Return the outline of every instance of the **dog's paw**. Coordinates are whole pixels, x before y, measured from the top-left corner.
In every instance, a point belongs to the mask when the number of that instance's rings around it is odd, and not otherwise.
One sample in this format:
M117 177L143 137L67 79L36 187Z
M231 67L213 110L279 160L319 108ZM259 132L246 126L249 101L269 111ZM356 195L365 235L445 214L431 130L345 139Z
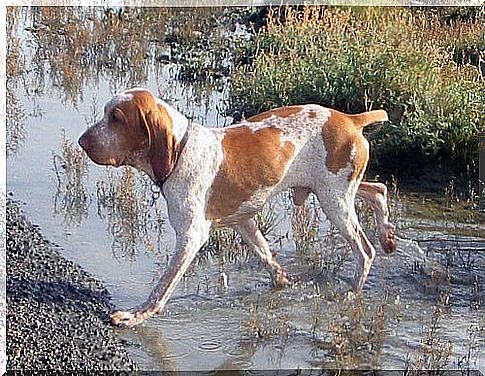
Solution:
M273 278L273 284L275 288L281 288L286 286L290 283L289 280L287 272L285 271L281 268L275 274Z
M385 231L382 232L380 237L380 241L383 249L386 253L391 253L395 251L397 247L396 242L395 236L394 232L395 226L389 223L385 226Z
M140 323L144 320L143 316L137 313L133 313L128 311L115 311L110 315L111 323L118 326L126 326L131 327L136 325Z

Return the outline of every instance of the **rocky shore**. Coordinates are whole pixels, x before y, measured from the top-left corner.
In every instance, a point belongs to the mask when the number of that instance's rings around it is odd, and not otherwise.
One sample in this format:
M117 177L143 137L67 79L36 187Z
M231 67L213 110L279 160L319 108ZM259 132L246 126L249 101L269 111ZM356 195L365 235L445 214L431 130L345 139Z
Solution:
M15 202L8 199L6 204L7 302L7 336L6 340L7 360L7 369L38 370L135 370L136 366L109 324L107 318L109 312L112 308L108 292L102 284L74 263L62 257L52 244L43 237L37 227L29 222L21 212Z

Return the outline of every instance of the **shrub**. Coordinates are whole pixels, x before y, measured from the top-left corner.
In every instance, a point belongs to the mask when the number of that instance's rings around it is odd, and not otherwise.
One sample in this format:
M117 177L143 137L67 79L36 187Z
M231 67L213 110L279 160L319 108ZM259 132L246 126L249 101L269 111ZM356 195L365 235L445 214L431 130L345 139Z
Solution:
M239 66L234 75L232 91L232 108L246 116L274 107L292 104L316 103L354 113L376 108L387 109L392 123L380 128L372 135L374 161L383 166L391 167L401 165L405 161L434 161L453 160L467 165L478 159L478 132L485 115L485 84L477 64L465 57L480 56L485 49L485 32L478 21L460 20L446 21L435 12L402 8L332 8L308 6L300 10L289 8L271 9L266 28L261 29L255 40L253 62L249 65Z

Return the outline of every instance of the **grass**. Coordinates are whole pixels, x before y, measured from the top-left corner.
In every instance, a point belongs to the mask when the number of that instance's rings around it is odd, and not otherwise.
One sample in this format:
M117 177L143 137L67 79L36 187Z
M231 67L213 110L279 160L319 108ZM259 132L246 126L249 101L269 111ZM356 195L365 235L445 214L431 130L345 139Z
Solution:
M467 331L469 337L468 342L466 354L460 357L457 357L454 363L460 370L472 371L478 369L478 361L477 361L480 357L480 352L481 348L480 343L480 338L483 338L483 326L481 329L480 326L481 325L471 324Z
M245 335L250 339L254 341L263 341L268 339L277 337L279 338L288 337L291 331L290 324L287 317L279 311L279 303L274 299L270 299L264 302L264 306L261 302L252 303L249 309L249 318L245 324Z
M469 165L476 169L478 134L485 112L485 84L477 63L472 56L483 54L485 33L479 21L456 21L449 24L443 21L443 17L431 12L401 8L346 8L307 6L302 11L290 7L272 9L268 17L267 26L258 33L253 48L254 56L251 65L241 65L233 76L232 103L235 110L248 116L274 107L312 102L354 113L376 108L385 108L390 115L391 123L376 130L373 135L373 161L378 165L394 168L407 160L412 161L452 160L458 164Z
M337 304L327 327L330 337L323 346L327 348L330 354L334 357L333 366L338 368L355 369L362 367L362 363L373 368L378 368L378 360L387 332L387 323L389 312L391 306L388 302L388 295L384 293L381 300L370 304L361 296L354 299L350 299L345 296L337 296Z
M342 268L344 261L348 258L350 251L343 241L335 228L332 224L324 231L322 231L322 226L324 215L315 197L311 195L303 205L294 207L293 212L290 212L291 230L292 240L294 241L297 254L298 263L302 265L306 268L312 268L325 276L335 276L338 271Z

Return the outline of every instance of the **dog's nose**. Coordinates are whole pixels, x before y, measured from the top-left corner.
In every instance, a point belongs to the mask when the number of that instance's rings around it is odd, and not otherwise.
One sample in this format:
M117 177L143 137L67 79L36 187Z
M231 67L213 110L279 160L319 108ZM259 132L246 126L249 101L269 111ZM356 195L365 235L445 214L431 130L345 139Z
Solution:
M89 147L89 140L85 132L79 139L78 142L81 147L82 148L86 151Z

